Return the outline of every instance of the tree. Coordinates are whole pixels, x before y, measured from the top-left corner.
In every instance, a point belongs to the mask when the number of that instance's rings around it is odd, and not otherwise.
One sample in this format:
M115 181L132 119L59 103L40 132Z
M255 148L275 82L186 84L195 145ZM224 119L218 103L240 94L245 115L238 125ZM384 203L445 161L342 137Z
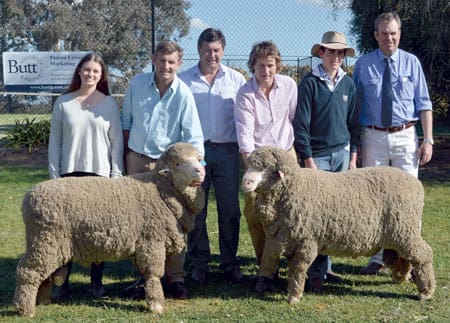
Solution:
M0 49L2 53L16 47L19 51L25 47L27 36L23 31L23 26L25 23L23 8L24 6L17 1L12 1L0 0ZM0 65L0 82L3 83L3 65Z
M2 26L5 26L1 32L1 36L5 38L11 48L17 48L15 42L20 41L40 51L61 50L75 51L92 50L100 53L110 67L121 71L123 75L128 76L142 70L149 63L152 50L151 0L21 0L0 0L2 13L8 13L2 19ZM172 39L177 40L189 33L189 16L184 12L192 5L186 0L155 0L155 18L156 42L163 39Z
M378 47L374 35L374 22L376 17L383 12L394 11L400 15L402 22L402 30L400 47L418 56L422 64L428 83L434 106L435 115L440 118L446 115L450 119L448 112L450 99L450 52L449 48L450 16L450 2L446 0L358 0L353 0L350 5L353 15L352 32L357 38L358 48L363 54ZM331 0L336 3L340 0Z

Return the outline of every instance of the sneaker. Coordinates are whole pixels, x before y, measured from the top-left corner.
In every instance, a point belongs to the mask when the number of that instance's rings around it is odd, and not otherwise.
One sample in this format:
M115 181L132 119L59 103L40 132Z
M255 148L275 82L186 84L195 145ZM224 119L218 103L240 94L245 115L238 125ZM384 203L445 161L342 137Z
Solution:
M121 292L124 297L128 297L132 298L137 299L145 298L145 291L144 287L145 279L141 278L131 285L127 287Z
M363 275L375 275L379 273L379 271L383 269L385 267L382 265L377 263L371 262L368 265L360 270L360 274Z
M192 269L191 276L192 280L200 284L206 284L208 279L208 273L207 269L196 267Z
M225 279L230 282L234 283L238 283L242 281L243 277L243 276L240 269L238 267L230 270L225 271L224 274Z
M184 282L182 282L176 281L178 282L174 282L168 285L167 290L168 294L172 297L176 299L187 299L188 297L188 292Z
M339 275L332 271L328 271L325 278L325 282L329 283L338 284L343 284L344 282L343 278Z

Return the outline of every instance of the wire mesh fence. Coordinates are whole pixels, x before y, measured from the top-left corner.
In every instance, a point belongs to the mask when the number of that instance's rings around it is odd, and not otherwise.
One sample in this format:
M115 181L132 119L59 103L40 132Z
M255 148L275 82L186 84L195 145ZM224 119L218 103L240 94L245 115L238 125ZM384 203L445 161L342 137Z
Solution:
M191 7L186 11L190 18L190 33L177 41L184 50L183 62L180 72L198 63L197 42L199 34L207 27L220 28L224 33L227 41L223 63L242 72L247 77L251 76L247 67L248 55L254 43L264 40L272 40L279 47L282 57L283 69L280 73L289 75L299 82L306 73L320 62L317 58L311 57L310 50L313 44L320 42L323 32L331 30L337 30L345 33L350 46L355 47L354 39L350 34L351 12L345 8L346 0L340 1L342 8L335 9L329 0L282 0L278 1L264 0L253 0L243 1L239 0L217 1L191 0ZM25 115L50 115L54 98L59 94L53 93L25 94L16 94L6 93L0 88L0 138L17 120ZM110 81L112 92L120 102L127 82L123 78L111 76ZM354 64L355 58L347 58L345 65L350 68ZM148 59L150 63L150 54Z

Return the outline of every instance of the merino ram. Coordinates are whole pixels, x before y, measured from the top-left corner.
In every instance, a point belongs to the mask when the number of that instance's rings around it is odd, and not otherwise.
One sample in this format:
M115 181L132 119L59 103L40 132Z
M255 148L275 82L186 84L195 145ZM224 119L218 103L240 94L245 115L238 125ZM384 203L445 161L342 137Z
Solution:
M82 264L133 259L139 271L145 280L146 301L151 311L158 313L163 311L164 296L160 280L164 273L166 254L180 253L185 247L185 234L194 227L195 217L204 207L205 199L200 184L204 179L205 173L200 154L192 145L185 143L178 143L168 148L158 161L155 171L114 179L98 177L78 177L49 180L34 187L24 197L22 209L26 232L26 252L19 262L17 268L14 302L18 312L29 317L34 315L38 291L43 295L51 294L46 289L51 288L50 279L57 280L59 275L65 275L57 270L72 259Z
M413 265L416 276L416 283L421 300L430 299L435 291L435 281L432 263L432 249L421 237L421 220L424 201L424 191L420 181L405 172L392 167L382 167L364 168L341 173L334 173L309 169L301 169L285 151L269 146L256 149L249 157L250 168L245 173L242 186L245 192L256 192L254 211L262 224L266 237L257 284L264 285L264 273L274 274L280 254L284 254L288 262L288 297L291 304L297 303L303 294L307 270L318 254L344 257L371 256L384 247L384 262L391 270L394 282L405 281Z

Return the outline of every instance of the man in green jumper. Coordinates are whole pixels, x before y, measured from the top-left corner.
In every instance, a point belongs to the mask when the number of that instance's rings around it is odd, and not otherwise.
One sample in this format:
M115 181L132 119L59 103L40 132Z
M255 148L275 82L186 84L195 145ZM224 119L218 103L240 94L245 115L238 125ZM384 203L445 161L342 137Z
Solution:
M344 33L331 31L323 34L322 42L314 45L311 50L311 54L322 59L322 63L315 67L312 72L306 75L299 86L296 115L293 123L295 140L294 145L304 167L334 172L339 172L356 168L357 150L359 135L358 114L356 106L356 94L354 82L341 68L345 56L355 56L355 50L347 45ZM331 262L327 255L318 255L308 271L309 278L307 288L314 292L322 291L324 280L335 282L342 281L331 269Z

